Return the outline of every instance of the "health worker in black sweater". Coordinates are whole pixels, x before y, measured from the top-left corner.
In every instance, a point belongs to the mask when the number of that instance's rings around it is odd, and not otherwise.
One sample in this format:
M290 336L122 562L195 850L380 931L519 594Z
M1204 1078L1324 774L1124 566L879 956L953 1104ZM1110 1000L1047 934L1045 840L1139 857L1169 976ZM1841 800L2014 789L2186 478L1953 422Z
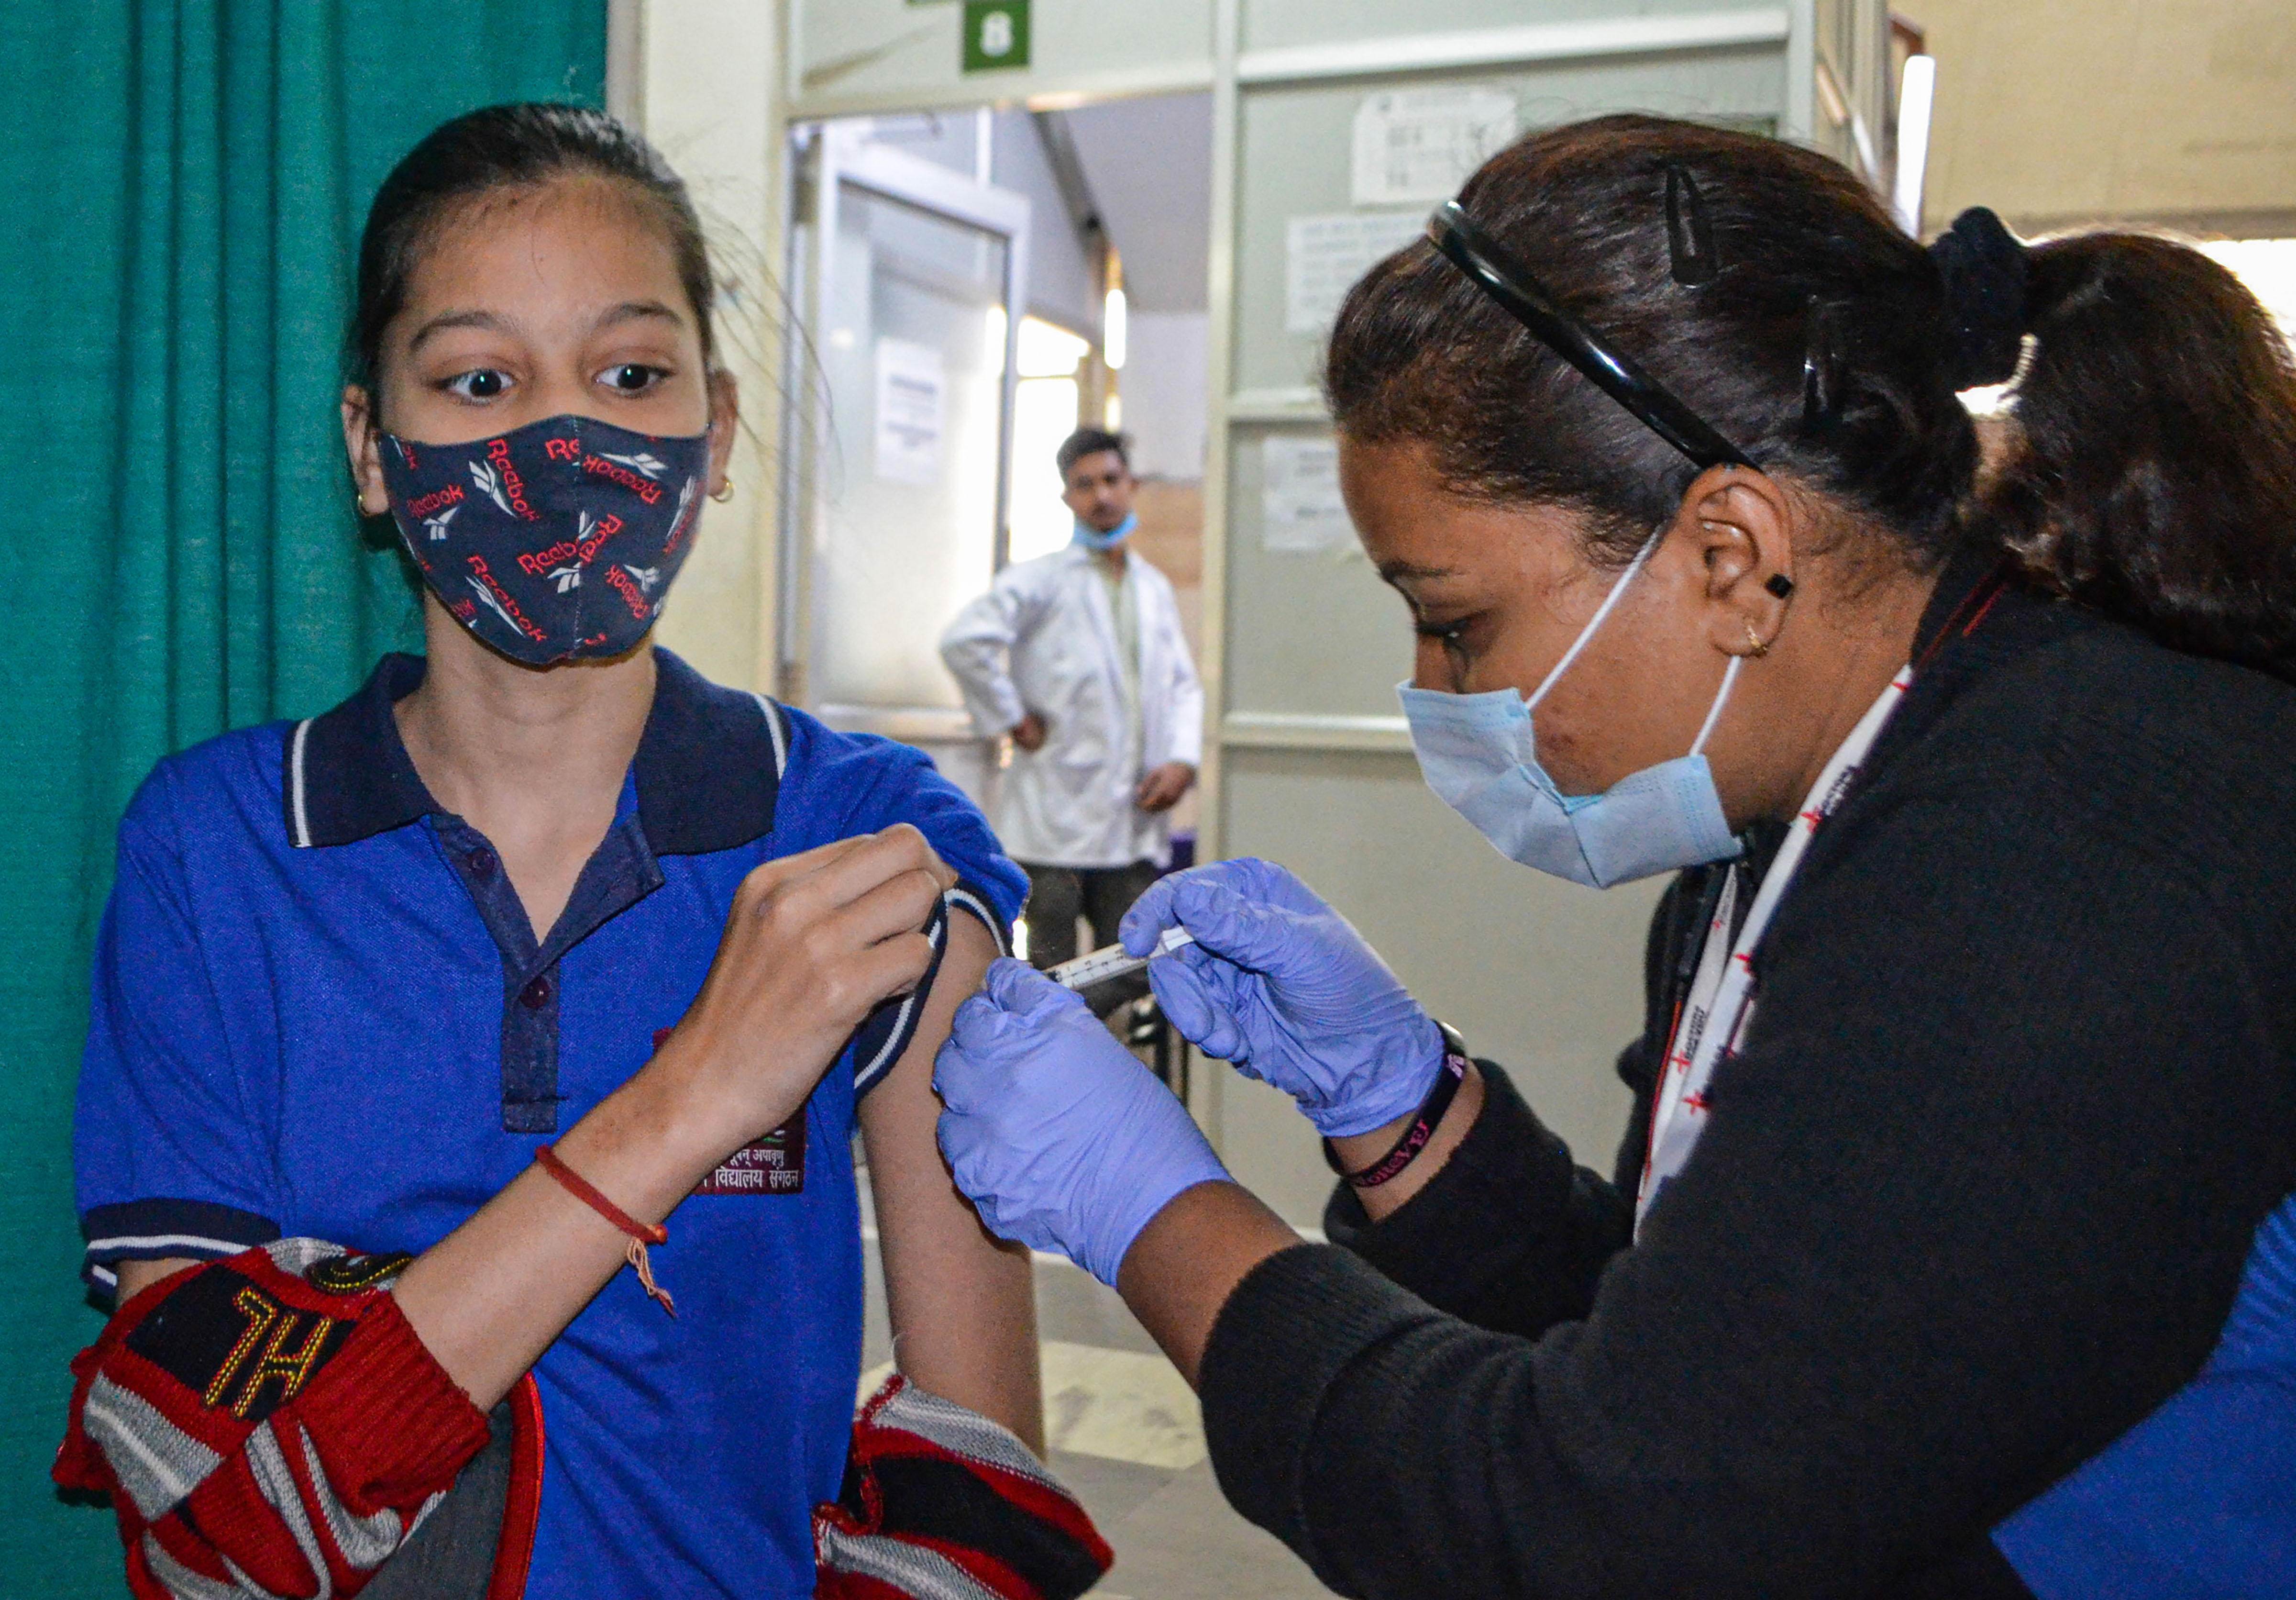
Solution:
M1347 299L1325 373L1351 517L1420 637L1406 708L1430 784L1513 859L1595 885L1682 867L1651 931L1644 1032L1620 1059L1636 1112L1611 1178L1579 1167L1497 1069L1438 1029L1348 923L1279 867L1229 861L1160 884L1126 926L1136 954L1177 924L1196 938L1149 969L1168 1014L1199 1045L1294 1095L1347 1175L1311 1247L1229 1179L1184 1113L1070 995L1007 962L960 1013L938 1063L943 1151L994 1229L1069 1254L1115 1285L1201 1391L1213 1462L1229 1499L1349 1596L1957 1596L2066 1594L2058 1497L2103 1462L2137 1531L2155 1500L2117 1449L2215 1382L2202 1366L2289 1338L2266 1282L2256 1317L2226 1326L2257 1231L2296 1180L2296 376L2267 318L2228 273L2180 244L2119 234L2021 245L1981 211L1923 251L1840 166L1782 142L1677 122L1617 117L1537 134L1501 153ZM1987 480L1959 390L2016 373L2010 437ZM2202 1432L2166 1475L2239 1468L2248 1444Z

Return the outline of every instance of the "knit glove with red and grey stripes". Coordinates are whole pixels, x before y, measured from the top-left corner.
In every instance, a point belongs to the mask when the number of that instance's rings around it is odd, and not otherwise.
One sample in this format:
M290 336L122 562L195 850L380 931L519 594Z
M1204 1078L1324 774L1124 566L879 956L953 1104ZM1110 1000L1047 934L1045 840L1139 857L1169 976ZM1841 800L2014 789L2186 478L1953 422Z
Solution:
M1081 1506L1013 1433L973 1411L925 1392L895 1374L865 1405L854 1425L848 1466L839 1499L816 1509L816 1600L1070 1600L1083 1594L1108 1571L1113 1556Z
M420 1342L388 1290L409 1256L357 1256L322 1241L290 1238L172 1276L135 1295L71 1366L77 1380L67 1432L52 1474L62 1489L111 1496L126 1549L127 1585L138 1600L191 1595L352 1596L370 1580L489 1439L488 1422Z

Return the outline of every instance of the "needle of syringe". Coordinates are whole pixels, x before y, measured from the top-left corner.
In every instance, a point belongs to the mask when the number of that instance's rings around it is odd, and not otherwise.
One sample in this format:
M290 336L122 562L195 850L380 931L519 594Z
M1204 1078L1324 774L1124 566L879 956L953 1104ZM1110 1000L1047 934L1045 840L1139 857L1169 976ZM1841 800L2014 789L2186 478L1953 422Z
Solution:
M1079 990L1120 978L1144 968L1150 960L1195 941L1193 935L1178 925L1166 930L1149 956L1129 956L1121 945L1111 945L1048 969L1046 976L1066 988Z

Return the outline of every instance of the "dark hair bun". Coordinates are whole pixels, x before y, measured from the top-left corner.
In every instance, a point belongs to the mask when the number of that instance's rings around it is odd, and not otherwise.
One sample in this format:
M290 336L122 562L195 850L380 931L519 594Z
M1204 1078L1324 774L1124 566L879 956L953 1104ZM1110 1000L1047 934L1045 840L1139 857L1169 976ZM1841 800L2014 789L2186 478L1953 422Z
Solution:
M2102 231L2054 238L2031 247L2027 304L2036 346L2013 394L2014 442L1985 498L1986 518L2041 586L2137 626L2166 644L2197 654L2236 661L2296 681L2296 365L2267 311L2226 267L2171 238Z
M1957 390L2007 382L2016 372L2027 328L2027 249L1991 209L1980 207L1964 209L1928 250L1943 280L1948 350L1947 365L1951 386Z

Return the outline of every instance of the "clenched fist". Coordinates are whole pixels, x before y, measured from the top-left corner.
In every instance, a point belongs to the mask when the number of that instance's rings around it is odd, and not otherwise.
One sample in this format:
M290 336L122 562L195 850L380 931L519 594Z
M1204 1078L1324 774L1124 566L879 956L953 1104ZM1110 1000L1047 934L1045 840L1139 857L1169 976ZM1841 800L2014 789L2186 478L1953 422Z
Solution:
M931 964L932 947L924 931L935 906L956 879L915 828L905 824L762 865L749 874L736 894L721 943L701 991L657 1055L657 1065L675 1076L695 1136L721 1153L740 1147L786 1121L803 1104L847 1040L875 1005L915 986Z

